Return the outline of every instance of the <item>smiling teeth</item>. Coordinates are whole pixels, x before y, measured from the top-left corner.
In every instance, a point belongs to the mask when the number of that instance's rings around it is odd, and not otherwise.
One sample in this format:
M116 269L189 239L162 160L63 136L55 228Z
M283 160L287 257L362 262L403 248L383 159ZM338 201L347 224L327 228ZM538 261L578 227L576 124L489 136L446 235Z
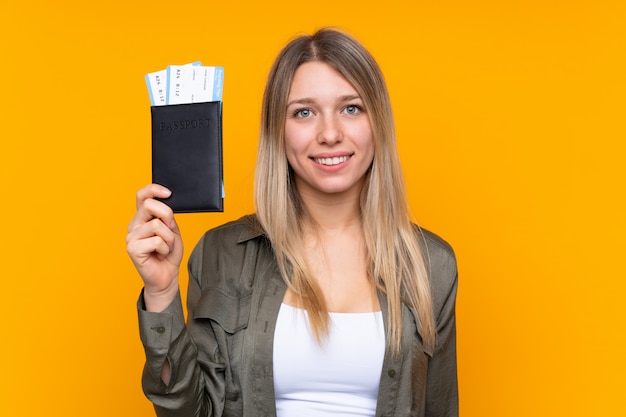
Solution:
M341 156L343 157L323 158L315 158L315 161L320 164L329 166L332 165L336 165L344 162L348 160L348 156Z

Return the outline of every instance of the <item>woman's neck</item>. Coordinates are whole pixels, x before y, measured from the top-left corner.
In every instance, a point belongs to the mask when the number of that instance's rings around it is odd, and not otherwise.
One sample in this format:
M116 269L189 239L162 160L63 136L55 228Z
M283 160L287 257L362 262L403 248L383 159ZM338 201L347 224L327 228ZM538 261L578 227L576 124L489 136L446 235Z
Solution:
M342 232L357 227L361 228L361 217L359 199L353 196L335 195L311 195L301 194L301 198L306 210L309 225L320 231L327 232Z
M340 232L347 229L351 229L355 226L361 227L361 210L360 203L361 193L366 180L362 178L350 187L340 192L329 193L311 186L296 176L295 181L296 188L306 212L306 216L303 220L307 223L315 230L319 231Z

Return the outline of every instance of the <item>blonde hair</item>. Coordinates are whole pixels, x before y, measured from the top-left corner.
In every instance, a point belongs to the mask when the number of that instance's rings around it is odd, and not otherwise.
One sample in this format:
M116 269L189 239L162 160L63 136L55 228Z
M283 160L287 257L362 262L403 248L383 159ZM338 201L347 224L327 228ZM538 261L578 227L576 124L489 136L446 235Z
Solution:
M287 161L284 139L287 100L294 73L301 64L312 61L321 61L331 66L350 82L360 96L369 117L375 144L375 153L371 167L366 176L360 199L362 222L368 257L367 272L377 289L386 294L389 317L387 328L387 340L394 353L399 353L402 330L402 302L415 311L425 347L433 349L436 336L430 288L424 257L415 227L410 219L403 176L396 146L395 131L389 95L382 73L374 59L360 43L350 36L335 29L325 28L313 34L295 38L282 49L271 68L263 97L260 139L255 177L255 201L257 217L272 244L282 277L308 312L311 326L320 342L329 332L329 316L323 294L312 278L304 255L302 220L306 213L294 183L293 173Z

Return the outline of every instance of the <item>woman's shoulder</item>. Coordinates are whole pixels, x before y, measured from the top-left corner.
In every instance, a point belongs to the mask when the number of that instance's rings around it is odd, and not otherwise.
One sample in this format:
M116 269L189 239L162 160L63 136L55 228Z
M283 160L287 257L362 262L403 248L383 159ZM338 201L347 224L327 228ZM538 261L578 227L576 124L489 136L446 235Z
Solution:
M432 255L436 255L445 258L451 258L452 261L455 261L455 255L453 247L443 238L439 235L425 228L415 225L415 227L418 236L427 251Z
M190 266L198 268L202 262L206 262L209 259L230 258L242 256L246 249L242 243L264 236L262 228L254 215L247 215L235 220L233 220L210 229L204 233L193 249L190 258Z
M219 287L228 294L239 294L248 291L253 277L240 273L256 248L261 248L260 241L264 234L254 215L248 215L223 224L209 230L205 233L193 249L188 262L189 272L199 283L201 288Z
M203 240L210 239L214 239L231 241L235 243L239 243L262 236L264 236L264 232L259 222L254 214L249 214L215 227L207 231L203 237Z

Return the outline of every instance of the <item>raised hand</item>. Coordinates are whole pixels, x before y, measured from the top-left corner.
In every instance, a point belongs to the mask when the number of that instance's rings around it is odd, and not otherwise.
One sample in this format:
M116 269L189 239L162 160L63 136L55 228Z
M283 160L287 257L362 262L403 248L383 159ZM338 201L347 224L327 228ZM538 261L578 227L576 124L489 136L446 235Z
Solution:
M144 302L148 311L162 311L171 303L178 291L178 278L183 252L183 245L181 236L172 211L168 206L155 198L168 198L172 193L164 187L156 184L151 184L142 188L137 192L136 199L137 212L128 226L127 243L127 251L144 283Z

